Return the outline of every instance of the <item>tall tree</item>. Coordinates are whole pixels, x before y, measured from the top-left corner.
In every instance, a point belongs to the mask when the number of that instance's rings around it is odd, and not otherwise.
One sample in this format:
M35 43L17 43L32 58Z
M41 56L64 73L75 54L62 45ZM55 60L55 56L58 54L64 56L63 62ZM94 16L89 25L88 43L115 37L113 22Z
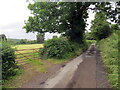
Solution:
M85 22L88 16L87 10L88 10L90 5L93 4L94 4L96 8L93 9L97 12L103 11L106 12L107 18L113 18L114 21L119 22L118 17L115 17L119 14L118 12L119 10L117 6L114 10L110 8L112 8L112 4L108 2L36 2L33 4L29 4L28 8L30 9L33 16L28 17L30 18L24 23L27 24L23 27L25 28L27 32L37 32L41 33L46 32L55 33L55 32L63 34L70 40L74 42L81 43L83 42L84 35L86 23ZM118 6L119 6L119 2L114 3ZM114 12L117 11L116 13Z
M98 12L96 13L95 18L92 22L92 24L91 28L92 34L95 39L100 40L109 36L111 33L112 32L110 28L110 23L107 22L107 17L105 13L106 12L99 11L101 12Z
M41 33L46 32L54 33L56 32L64 34L70 40L78 43L82 43L84 33L86 24L85 23L87 16L88 18L87 10L91 4L90 2L58 2L36 2L33 4L29 4L28 8L33 12L31 13L35 16L30 16L27 22L24 23L27 24L23 27L25 28L27 32L34 32L36 31Z
M106 12L107 18L109 18L111 22L114 22L120 25L120 1L116 2L114 1L110 1L112 2L99 2L95 4L96 8L94 9L98 12L102 12L100 11L105 12Z

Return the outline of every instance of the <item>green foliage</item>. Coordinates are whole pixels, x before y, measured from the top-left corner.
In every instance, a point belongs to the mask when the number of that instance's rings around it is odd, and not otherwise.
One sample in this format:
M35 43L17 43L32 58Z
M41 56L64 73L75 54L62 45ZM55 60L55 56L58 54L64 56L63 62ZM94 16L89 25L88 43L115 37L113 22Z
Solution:
M27 39L21 39L19 43L22 44L26 44L27 43Z
M83 2L65 2L36 2L33 4L29 4L28 8L32 11L33 16L30 16L28 20L28 21L25 22L26 25L23 27L25 28L27 32L38 32L42 33L45 32L56 33L54 32L60 33L64 33L65 37L66 35L68 39L75 42L80 43L82 42L85 29L85 24L86 26L85 20L86 20L88 16L87 11L88 8L91 4L91 2L87 2L83 3Z
M26 44L35 44L39 43L35 40L30 40L26 42L28 43Z
M120 32L115 32L117 33L114 33L109 37L100 41L98 44L99 47L101 51L101 55L103 59L104 64L106 67L106 68L108 75L109 81L112 85L114 88L119 88L120 90L120 82L118 82L119 75L118 71L119 73L119 65L120 67L119 58L118 60L119 55L118 48L119 48L118 43L118 33L120 33Z
M2 47L0 47L0 52L1 50L0 55L1 56L2 56L1 60L2 58L2 78L3 80L8 79L8 77L15 75L15 71L14 70L16 66L15 61L15 52L10 46L7 42L2 42L1 45L2 43Z
M51 38L58 38L58 36L54 36Z
M107 21L107 17L105 16L105 12L98 12L97 14L96 12L95 18L92 22L92 25L91 30L92 34L95 39L100 40L108 37L112 32L109 25L110 25Z
M32 40L22 39L14 39L8 38L7 41L10 45L14 45L23 44L37 44L37 41L36 40Z
M28 8L30 9L33 16L30 16L29 19L25 22L25 26L22 28L25 28L27 32L37 32L42 33L46 32L55 33L55 32L64 34L69 40L75 42L79 43L83 43L84 35L86 24L85 22L88 17L88 12L86 11L92 7L89 7L89 6L94 4L95 6L96 7L91 9L95 11L96 12L103 12L106 14L100 13L102 14L106 17L102 19L101 18L101 17L97 19L101 19L101 21L104 21L109 18L113 19L114 22L115 20L118 24L120 19L120 15L118 15L119 10L118 6L120 5L120 2L115 2L116 6L114 10L113 11L112 5L114 5L109 2L68 2L36 2L33 4L29 4ZM99 26L98 24L97 26ZM105 25L104 27L106 27Z
M109 25L110 24L103 24L103 25L96 27L93 32L95 37L96 37L97 40L100 40L106 38L112 33L110 28Z
M51 58L59 58L60 59L65 58L72 54L72 53L76 53L74 52L79 49L80 46L76 43L77 44L68 41L67 39L59 38L52 38L54 39L47 40L44 44L44 48L41 52L40 50L42 56L44 57Z
M94 43L96 43L96 40L86 40L86 41L88 45L89 46Z
M85 35L86 40L95 40L95 39L92 34L91 32L86 32Z
M117 25L119 24L111 24L111 28L112 32L117 32L115 31L120 30L119 26Z
M119 13L120 7L119 9L120 5L120 1L116 2L118 1L114 2L97 2L95 5L97 10L95 11L100 12L105 12L107 16L107 20L108 19L112 22L114 22L118 24L120 23L120 17Z
M11 40L11 38L8 42L12 45L25 44L35 44L39 43L35 40L31 40L23 39L19 39L16 41L13 40L15 39Z
M36 35L37 39L37 43L43 43L44 42L44 38L45 34L43 33L39 33Z

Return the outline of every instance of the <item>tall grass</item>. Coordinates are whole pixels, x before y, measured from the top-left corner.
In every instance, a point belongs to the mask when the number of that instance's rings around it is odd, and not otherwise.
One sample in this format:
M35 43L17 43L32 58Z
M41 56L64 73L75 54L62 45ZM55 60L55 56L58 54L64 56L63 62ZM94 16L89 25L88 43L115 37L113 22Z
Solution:
M119 65L118 60L119 62L118 55L119 55L118 48L119 47L118 44L118 33L120 33L120 32L115 32L117 33L114 33L109 37L100 41L98 44L98 46L101 52L101 57L102 55L103 62L106 68L108 75L109 82L112 84L113 88L119 88L120 90L120 87L119 84L120 86L119 79L120 76L118 72L119 68L118 69Z

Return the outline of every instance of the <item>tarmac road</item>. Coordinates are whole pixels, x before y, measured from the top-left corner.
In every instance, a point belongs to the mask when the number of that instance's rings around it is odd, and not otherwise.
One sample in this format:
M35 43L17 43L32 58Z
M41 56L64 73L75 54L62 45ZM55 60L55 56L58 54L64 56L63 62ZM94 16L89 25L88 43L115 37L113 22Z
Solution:
M95 46L95 44L92 44L88 49L87 51L70 62L65 65L67 66L64 66L64 67L60 69L59 73L58 73L50 78L46 81L45 82L43 86L43 88L111 88L111 86L108 82L105 71L103 65L103 64L100 58L99 53L99 52Z

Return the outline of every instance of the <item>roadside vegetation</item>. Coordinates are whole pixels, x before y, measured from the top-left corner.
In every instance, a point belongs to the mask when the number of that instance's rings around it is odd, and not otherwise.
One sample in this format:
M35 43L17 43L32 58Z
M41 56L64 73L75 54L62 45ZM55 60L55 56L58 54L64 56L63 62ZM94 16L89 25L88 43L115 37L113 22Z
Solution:
M2 45L2 48L0 48L2 51L1 56L2 54L2 61L3 67L2 71L3 75L3 79L9 79L10 76L15 75L21 70L15 68L18 67L22 68L21 72L24 78L20 77L19 80L23 80L25 79L24 75L26 75L26 79L27 78L29 74L27 73L36 73L32 71L43 72L47 72L47 69L51 67L53 64L57 64L68 61L73 58L85 51L90 44L98 42L98 45L101 51L102 56L103 58L103 62L104 62L107 69L109 80L113 86L113 87L118 88L118 82L117 84L118 78L115 76L118 76L118 69L117 71L118 66L117 57L118 57L117 50L118 46L117 45L117 35L116 31L112 30L118 28L118 26L109 24L106 19L110 19L118 24L120 19L118 19L116 11L118 10L117 6L119 6L120 2L116 2L115 4L116 4L115 10L110 9L112 4L109 2L84 2L86 3L78 2L71 3L61 2L55 3L43 2L36 2L33 4L29 3L28 8L29 9L31 10L32 14L25 23L24 29L26 29L26 32L37 32L37 40L31 40L31 41L24 39L18 40L20 41L8 40L7 42L12 45L12 48L6 44ZM88 9L95 10L96 13L95 20L92 22L91 33L85 34L86 21L88 17ZM53 33L58 33L62 34L60 38L55 37L55 38L45 41L44 40L44 36L46 32ZM11 84L14 86L15 83L18 82L17 80L12 84L13 80L14 79L11 79L9 83L4 86L9 88ZM43 48L36 52L30 51L25 51L22 49L34 49L37 48ZM21 67L28 62L31 67L32 68L26 68L28 69ZM16 59L24 55L26 52L29 56L24 57L20 59L23 63ZM90 8L91 4L95 6L95 8ZM51 62L52 64L50 67L47 62ZM17 79L19 78L16 76L11 78ZM23 82L24 81L20 81L18 85L16 85L20 87L19 84ZM17 50L23 50L18 53ZM37 59L32 57L34 56L38 58ZM1 37L6 37L3 35L1 35ZM2 39L6 41L6 38Z
M84 51L87 49L87 44L82 44L80 45L76 43L70 42L65 38L57 38L57 37L46 41L45 42L44 44L30 44L14 45L14 46L12 45L13 50L14 48L14 53L16 57L17 58L14 58L15 61L17 66L19 66L18 72L13 76L10 79L9 76L7 81L3 84L3 87L9 87L16 88L14 87L19 87L22 85L19 83L24 83L25 81L23 80L26 76L28 72L34 73L30 71L32 70L39 73L39 72L46 73L49 67L50 69L51 65L46 64L49 63L53 64L52 65L56 64L60 64L66 62L67 62L79 55ZM29 64L32 67L28 68L23 68L24 64ZM42 49L38 49L34 51L30 49L35 49L37 48L44 48ZM17 81L18 79L19 81L19 82ZM24 66L27 67L26 65ZM22 60L22 64L21 62ZM22 51L19 51L20 50Z
M2 58L1 57L2 61L2 82L4 83L5 80L7 80L13 76L14 76L19 73L19 68L16 63L15 58L16 58L15 51L6 41L2 42L0 44L3 46L1 47L0 48L0 52L1 50L0 55Z
M41 57L46 58L53 58L62 59L66 59L74 56L79 55L87 48L87 43L86 45L84 44L85 45L81 44L75 43L68 41L69 40L63 37L59 38L55 38L48 40L44 43L44 47L41 51L40 49L40 53Z
M118 57L119 54L118 49L120 46L118 46L118 36L119 38L118 33L120 36L120 31L117 32L112 34L112 35L105 39L102 39L99 43L98 41L98 46L101 52L101 54L103 61L104 65L105 65L108 76L109 81L113 87L114 88L119 88L120 90L120 86L119 77L120 77L119 70L120 63L119 62L119 57L118 59L119 55Z

